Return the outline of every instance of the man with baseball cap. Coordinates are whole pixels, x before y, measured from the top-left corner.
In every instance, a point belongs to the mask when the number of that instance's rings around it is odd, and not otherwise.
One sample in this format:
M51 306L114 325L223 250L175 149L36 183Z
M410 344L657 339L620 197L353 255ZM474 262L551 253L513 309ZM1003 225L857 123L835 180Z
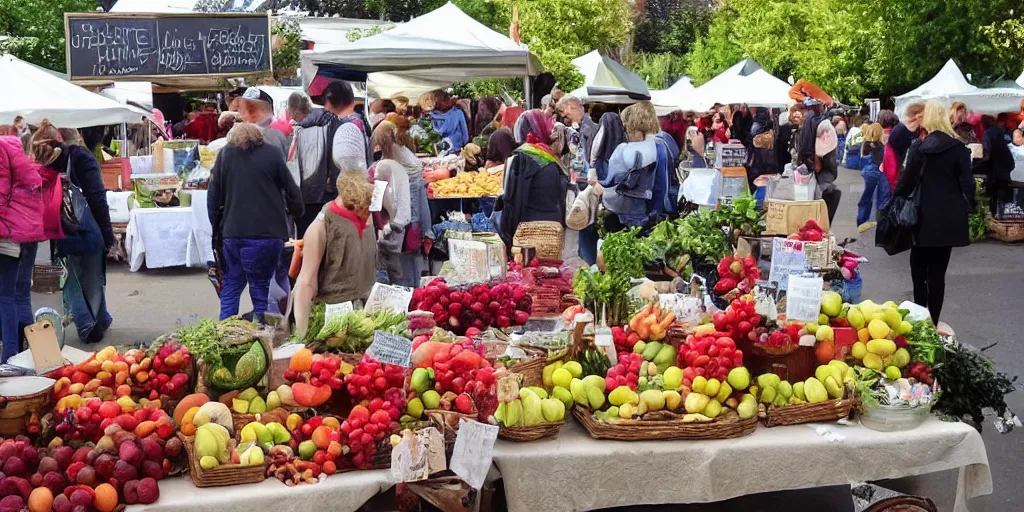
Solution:
M286 160L290 143L285 134L275 128L271 127L274 115L273 100L270 95L256 87L248 87L241 97L243 101L241 112L243 121L258 125L264 133L264 143L280 148L282 155Z

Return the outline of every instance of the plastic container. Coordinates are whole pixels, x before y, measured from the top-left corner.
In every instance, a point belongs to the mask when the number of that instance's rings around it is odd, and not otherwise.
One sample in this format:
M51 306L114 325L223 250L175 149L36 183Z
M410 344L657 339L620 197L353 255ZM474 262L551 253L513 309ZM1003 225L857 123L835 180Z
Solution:
M915 407L878 405L870 405L861 401L861 408L862 412L861 421L862 425L873 430L886 432L912 430L922 424L929 414L932 406L928 405Z

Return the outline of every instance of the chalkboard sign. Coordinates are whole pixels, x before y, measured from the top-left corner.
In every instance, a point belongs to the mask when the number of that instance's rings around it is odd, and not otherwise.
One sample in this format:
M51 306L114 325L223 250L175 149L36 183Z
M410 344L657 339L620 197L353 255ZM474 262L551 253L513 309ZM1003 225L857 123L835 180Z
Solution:
M270 46L270 21L267 15L226 13L216 14L159 14L65 13L65 26L67 66L72 80L104 78L151 80L161 77L191 75L229 76L267 71L272 69Z

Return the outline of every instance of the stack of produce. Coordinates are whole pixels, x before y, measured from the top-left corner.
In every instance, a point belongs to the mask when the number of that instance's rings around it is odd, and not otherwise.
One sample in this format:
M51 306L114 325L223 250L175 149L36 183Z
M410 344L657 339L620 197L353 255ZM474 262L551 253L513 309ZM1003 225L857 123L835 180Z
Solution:
M636 333L639 341L660 341L665 339L669 328L675 320L675 314L670 311L664 311L654 303L650 303L643 308L635 315L630 320L628 324L629 330L629 334Z
M504 329L516 325L524 325L529 318L532 310L532 301L522 286L516 283L500 283L490 287L484 284L477 284L465 291L448 287L447 283L439 278L431 281L426 287L414 289L409 310L431 311L437 325L446 327L456 334L465 334L468 328L473 327L481 331L492 326Z
M268 357L259 338L261 333L259 324L236 318L231 318L218 322L206 319L180 329L177 334L181 342L205 369L206 375L206 384L218 389L225 390L244 389L253 385L263 378L268 368Z
M712 326L706 324L699 327L693 335L688 336L684 344L680 346L678 351L677 366L684 368L684 385L691 386L696 377L715 378L719 380L724 380L732 369L743 365L743 351L736 348L735 341L724 332L716 332Z
M863 376L842 361L834 360L828 364L819 366L815 372L815 376L794 384L780 378L775 373L766 373L758 376L756 388L751 391L763 403L777 407L807 403L820 403L830 399L836 399L844 397L844 389L846 385L855 386L859 379L869 379L878 376L869 370Z
M523 286L525 286L527 295L532 298L532 315L539 317L549 317L557 315L573 305L578 304L578 300L573 293L571 278L563 273L559 268L544 266L526 267L519 272L519 278Z
M331 398L332 392L340 390L343 385L344 371L352 368L343 368L344 362L337 355L328 353L322 354L314 354L307 348L301 348L289 359L289 366L284 373L284 379L290 383L290 394L293 401L301 407L316 407L321 405ZM281 387L278 388L279 397L284 401L280 395Z
M724 296L735 290L742 295L748 293L754 288L756 281L761 279L760 271L756 260L752 255L743 258L728 256L719 261L717 268L718 280L714 286L714 293L719 296Z
M809 219L805 224L797 233L790 234L788 238L794 240L798 240L808 242L819 242L825 239L828 234L828 231L823 229L815 220Z
M715 330L722 332L734 340L746 338L763 322L762 316L756 313L754 300L748 293L732 300L725 310L714 314L713 323ZM758 339L752 340L759 343L760 337L758 334Z
M183 396L190 388L190 374L186 369L191 363L191 356L187 348L171 341L151 350L152 356L139 349L132 349L119 355L114 347L106 347L78 365L65 366L57 371L54 398L58 400L68 395L79 395L83 398L99 397L104 400L112 400L122 397L151 400L161 399L165 403Z
M475 197L496 196L502 194L502 187L503 173L491 174L487 172L462 172L452 178L442 179L429 184L428 189L429 197L441 198L448 197Z
M496 394L496 371L486 358L486 346L461 336L452 342L419 339L412 355L413 372L410 379L407 421L420 419L424 410L436 409L453 410L463 414L470 414L485 420L495 412L498 406Z
M363 353L372 342L374 331L381 331L405 337L411 338L408 319L404 313L395 312L385 309L372 313L361 310L337 314L325 319L323 309L316 308L311 312L310 331L315 324L323 325L310 341L323 341L325 347L329 350L340 351L344 353ZM313 317L319 314L319 318Z
M565 398L569 398L568 404L558 398L548 396L547 392L543 388L535 387L524 387L519 389L518 394L519 398L514 399L507 403L503 402L499 404L494 415L496 422L506 427L534 426L544 423L559 423L564 421L566 409L572 405L571 397L564 396L565 388L555 388L562 390L558 393Z

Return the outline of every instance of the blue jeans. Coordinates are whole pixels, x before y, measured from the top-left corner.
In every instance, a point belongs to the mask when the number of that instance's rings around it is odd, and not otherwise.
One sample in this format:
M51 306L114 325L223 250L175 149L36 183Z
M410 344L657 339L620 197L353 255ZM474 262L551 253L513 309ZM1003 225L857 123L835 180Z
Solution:
M5 361L20 352L24 326L33 323L33 314L31 306L31 283L38 243L21 243L19 259L0 255L0 322L2 341L2 353L0 353L0 363Z
M239 311L239 299L247 283L253 307L254 318L262 322L268 306L270 282L274 275L284 244L281 239L259 239L227 238L223 240L224 282L220 296L221 307L220 314L221 320L237 315Z
M579 231L578 244L579 256L589 265L595 265L597 257L597 245L599 237L597 222Z
M878 166L874 164L866 164L861 170L861 174L864 179L865 188L858 203L857 225L860 225L871 220L873 213L886 205L889 199L890 193L890 189L889 184L884 174L880 171Z

